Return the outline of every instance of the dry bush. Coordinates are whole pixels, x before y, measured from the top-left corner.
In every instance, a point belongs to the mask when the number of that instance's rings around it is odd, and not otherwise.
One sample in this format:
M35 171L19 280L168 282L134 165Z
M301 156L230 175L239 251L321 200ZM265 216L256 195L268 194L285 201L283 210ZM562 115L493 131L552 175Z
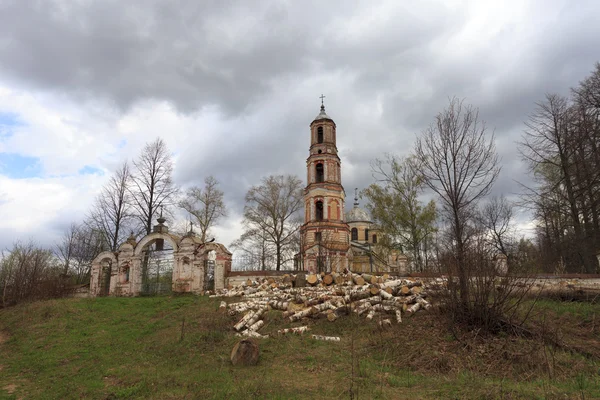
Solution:
M11 249L3 252L0 262L0 306L4 307L27 301L61 297L68 293L69 282L67 277L63 275L50 250L41 248L32 242L25 244L16 242Z
M532 280L521 275L519 270L514 267L505 274L499 274L495 253L482 238L474 238L468 247L463 259L462 269L467 277L466 294L462 292L463 288L457 283L457 259L450 254L440 257L441 268L448 273L448 282L446 290L442 292L442 311L450 318L453 323L458 322L470 327L493 333L505 332L520 333L524 332L522 325L529 315L524 302L533 285Z

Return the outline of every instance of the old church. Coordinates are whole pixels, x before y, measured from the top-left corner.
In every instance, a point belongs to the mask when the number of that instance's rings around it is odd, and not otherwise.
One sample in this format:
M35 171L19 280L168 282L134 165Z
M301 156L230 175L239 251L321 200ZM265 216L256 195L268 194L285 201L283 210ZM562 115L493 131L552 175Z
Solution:
M359 207L357 194L355 194L354 207L345 214L345 191L342 185L342 167L336 144L337 133L335 122L326 112L322 101L320 112L310 124L310 148L306 164L307 170L307 185L304 191L304 223L301 228L301 247L299 256L300 268L310 272L338 271L351 270L357 272L402 272L408 262L405 256L395 251L389 251L378 245L378 235L382 234L372 222L367 211Z

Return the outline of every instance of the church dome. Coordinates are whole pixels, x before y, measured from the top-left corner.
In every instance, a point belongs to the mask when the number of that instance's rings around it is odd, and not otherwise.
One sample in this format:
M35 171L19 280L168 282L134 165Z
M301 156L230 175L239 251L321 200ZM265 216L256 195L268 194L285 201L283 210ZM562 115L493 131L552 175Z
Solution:
M349 212L345 213L345 219L347 223L354 222L370 222L370 218L368 212L365 210L361 208L360 209L356 203L355 205Z
M324 105L321 105L320 113L316 116L313 122L316 121L328 119L326 120L332 120L331 117L330 117L326 114Z
M358 196L358 189L355 189L354 207L350 211L345 213L345 220L347 223L356 222L371 222L370 217L367 211L359 207Z

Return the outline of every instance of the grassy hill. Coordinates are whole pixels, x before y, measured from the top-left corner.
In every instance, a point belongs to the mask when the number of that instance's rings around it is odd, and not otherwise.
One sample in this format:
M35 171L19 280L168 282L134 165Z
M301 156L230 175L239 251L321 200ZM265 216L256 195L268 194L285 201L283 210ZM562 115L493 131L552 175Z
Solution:
M38 302L0 310L0 398L29 399L123 399L127 398L182 399L209 398L248 399L362 398L405 399L455 398L460 399L532 399L584 399L600 398L600 306L587 303L561 303L548 300L537 303L531 323L556 340L546 341L509 336L485 336L476 331L450 331L443 317L434 312L420 313L387 331L380 331L375 323L353 316L340 319L332 323L326 320L309 321L313 333L342 336L340 343L315 341L308 335L260 339L261 355L259 365L254 367L233 367L229 361L230 351L238 339L230 328L238 318L218 313L219 300L204 297L182 296L173 297L69 299ZM260 333L271 333L290 324L282 320L281 312L271 311Z

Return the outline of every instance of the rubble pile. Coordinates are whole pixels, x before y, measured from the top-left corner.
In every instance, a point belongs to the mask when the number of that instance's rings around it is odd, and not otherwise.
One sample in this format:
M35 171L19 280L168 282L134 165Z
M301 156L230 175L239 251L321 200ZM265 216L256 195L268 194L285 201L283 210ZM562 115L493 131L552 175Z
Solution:
M345 274L328 273L319 275L315 274L306 275L300 273L296 275L285 275L279 279L272 278L264 279L260 282L249 280L238 286L220 291L211 297L240 297L241 301L228 303L221 301L221 309L232 315L244 314L233 327L239 336L261 338L269 337L258 332L265 325L264 318L268 310L280 310L284 318L291 323L307 321L309 319L325 318L332 322L343 316L355 313L369 321L376 321L380 327L385 328L392 326L392 322L401 323L403 315L411 315L419 311L431 309L431 303L427 299L430 291L438 290L443 284L443 280L438 278L426 283L420 280L412 279L349 273ZM306 325L278 330L276 335L302 334L311 329ZM340 341L339 337L312 335L316 340Z

